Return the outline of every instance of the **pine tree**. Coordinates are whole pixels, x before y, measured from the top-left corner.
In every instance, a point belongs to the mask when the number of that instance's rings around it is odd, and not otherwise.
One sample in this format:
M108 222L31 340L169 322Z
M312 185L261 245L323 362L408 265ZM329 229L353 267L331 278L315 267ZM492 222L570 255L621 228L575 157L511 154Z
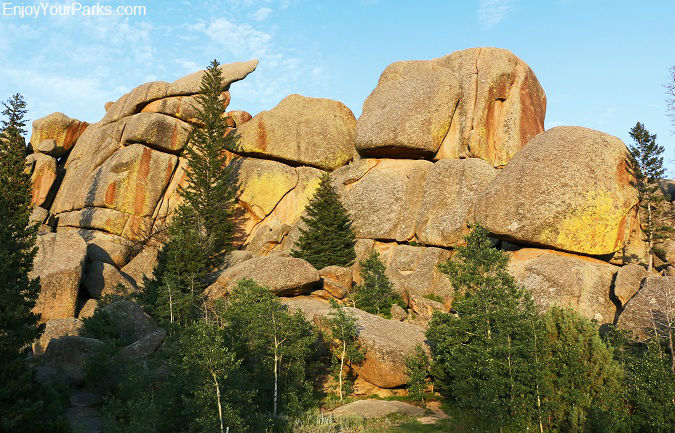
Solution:
M344 391L343 380L345 366L358 365L365 359L365 352L358 339L359 333L355 316L335 301L331 299L331 310L326 321L326 339L336 362L333 363L338 379L338 391L340 400L342 400Z
M356 256L354 247L356 240L349 214L343 206L337 193L331 182L331 177L328 173L321 177L319 186L306 208L306 216L301 216L306 228L300 228L300 236L292 252L293 257L304 259L318 269L333 265L342 266L349 266L353 264Z
M168 240L163 248L152 280L147 285L142 298L158 318L169 323L194 320L200 313L201 296L204 289L204 280L219 262L224 254L230 250L233 236L233 211L236 186L236 167L228 162L227 151L233 150L236 144L231 134L227 134L222 97L222 72L214 59L203 75L199 94L196 98L199 104L196 120L201 127L194 128L185 151L187 162L186 174L187 186L179 191L182 201L176 210L168 230Z
M35 254L36 227L29 225L29 217L32 210L31 201L31 178L24 171L24 162L26 147L23 136L26 132L25 125L26 103L19 93L4 102L3 119L0 130L0 225L0 419L0 432L33 432L58 430L58 420L49 420L51 414L45 401L41 401L39 387L33 383L32 371L25 358L26 352L32 342L39 337L43 330L43 325L38 324L39 317L32 312L40 290L39 281L29 279L28 275L32 268Z
M664 238L667 228L662 221L662 203L664 199L659 190L658 181L665 173L662 156L664 148L656 143L656 135L649 133L641 123L637 122L630 132L630 136L634 139L635 143L629 147L632 170L636 179L635 183L642 212L643 230L646 236L649 249L648 271L652 271L653 263L653 258L656 248L655 244L659 240Z
M538 312L528 292L517 285L506 270L508 258L505 254L492 248L488 232L478 225L466 238L466 246L459 247L454 259L440 266L441 271L448 275L457 294L453 306L459 317L444 313L434 313L427 333L434 361L434 369L440 371L442 378L442 387L448 390L461 408L476 414L479 420L487 422L486 429L497 425L501 431L521 431L536 428L538 417L537 402L541 352L536 336L539 321Z
M392 284L386 274L386 268L381 260L378 252L374 251L366 258L360 262L361 269L360 274L363 282L356 286L351 296L355 307L370 313L390 317L391 313L391 306L400 300L400 296L394 292Z
M617 424L624 416L621 397L622 392L623 370L620 365L613 357L612 350L601 339L596 324L572 310L553 306L542 316L541 338L544 355L542 389L542 410L546 421L545 426L555 431L580 432L592 430L591 425L601 423L609 431L618 431Z

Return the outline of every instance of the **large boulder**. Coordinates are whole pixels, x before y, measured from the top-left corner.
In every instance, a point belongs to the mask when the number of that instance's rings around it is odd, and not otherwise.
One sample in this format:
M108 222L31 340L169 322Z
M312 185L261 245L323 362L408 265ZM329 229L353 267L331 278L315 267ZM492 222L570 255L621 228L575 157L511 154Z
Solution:
M364 102L362 113L357 123L356 132L356 148L363 156L389 157L434 157L448 133L458 102L462 95L458 80L452 70L430 61L399 61L388 66L381 75L377 86Z
M31 204L37 206L41 206L46 204L58 175L57 166L57 162L53 157L39 153L30 154L26 159L27 171L31 174L32 188L32 197Z
M211 286L205 292L210 299L219 299L235 288L239 281L245 279L250 279L267 288L277 296L292 296L306 293L319 286L321 281L318 271L307 262L301 259L279 255L254 258L243 262L225 270Z
M624 247L637 220L636 215L637 196L633 179L628 167L628 151L623 142L617 138L601 132L579 127L556 127L540 134L530 141L476 199L473 210L473 219L502 239L591 255L602 255L615 252Z
M405 373L406 365L406 359L415 349L419 345L425 346L424 328L411 324L387 319L350 307L344 307L348 312L356 317L360 343L365 350L365 360L359 365L352 365L355 372L366 381L382 388L396 388L404 385L408 379ZM308 320L320 323L330 312L331 308L328 302L305 297L283 298L283 303L293 310L300 310Z
M141 113L161 113L181 120L185 122L193 123L196 122L197 113L200 105L195 96L176 96L153 101L142 108ZM228 96L224 101L229 102L229 92L225 92Z
M141 112L130 117L124 130L122 137L122 143L126 145L136 143L140 143L157 150L164 152L175 153L179 153L187 143L191 129L190 125L179 119L159 113Z
M410 416L421 416L426 412L423 408L399 401L392 401L367 399L365 400L359 400L343 405L332 411L332 415L343 417L360 417L366 419L381 418L395 413Z
M353 273L351 269L339 266L327 266L319 271L319 274L323 283L322 288L331 296L337 299L343 299L351 293L353 284Z
M418 160L370 160L357 161L334 172L334 180L343 204L350 214L357 237L362 238L404 242L414 238L417 215L423 199L422 190L429 171L434 164L428 161Z
M280 160L297 165L305 165L327 170L334 170L348 163L355 156L354 139L356 120L352 112L343 104L337 101L326 99L310 98L295 94L287 97L271 110L260 113L239 127L236 132L239 139L237 152L247 155Z
M170 83L161 81L146 83L135 88L130 92L124 95L115 102L106 106L106 114L100 123L106 125L117 121L125 117L138 113L151 102L162 99L179 96L188 96L198 94L204 71L199 71ZM258 60L251 60L246 62L241 62L219 65L222 75L221 89L226 91L232 83L243 79L257 68Z
M446 247L457 246L468 232L467 219L469 210L476 196L494 179L497 174L495 169L485 161L477 158L458 160L447 159L438 161L430 168L424 184L422 201L415 225L415 233L417 241L422 244Z
M86 274L82 282L82 285L93 299L100 299L104 296L112 295L121 292L128 292L134 290L135 286L131 279L118 270L116 267L108 263L98 261L94 261L87 266L86 270Z
M672 322L675 315L675 276L648 276L642 283L642 287L626 304L623 311L619 316L617 323L617 328L629 331L637 338L644 339L654 336L655 332L662 337L668 336L668 318L670 318L670 326L673 326Z
M79 336L64 336L50 342L44 354L43 360L46 366L53 368L63 374L66 380L73 386L80 386L84 383L86 368L89 361L98 351L103 349L106 345L101 340Z
M98 230L92 230L80 229L75 231L87 242L87 257L90 262L99 261L113 265L119 268L128 263L137 245L128 239Z
M544 122L546 110L546 96L534 73L527 64L508 50L488 47L458 51L434 61L452 70L458 78L462 92L462 97L455 113L450 132L436 155L436 159L445 158L470 157L484 159L496 167L504 166L529 140L544 130Z
M55 144L52 148L48 149L48 154L56 158L64 156L70 151L90 124L69 117L62 113L57 112L33 121L32 127L33 127L30 141L34 147L39 145L46 140L54 140Z
M159 248L152 246L147 246L126 265L120 271L131 280L135 287L139 288L143 286L145 277L151 278L158 263L159 255Z
M536 77L527 64L507 50L495 48L471 48L429 61L409 61L392 63L382 74L377 86L364 103L363 112L357 124L357 149L364 155L372 157L425 157L437 159L481 158L497 168L506 165L512 156L534 136L543 131L546 106L546 97Z
M600 324L613 324L616 313L616 307L611 300L610 295L613 279L619 268L602 261L596 259L549 250L524 248L513 253L507 269L518 283L522 285L532 293L534 300L542 309L555 305L572 308L582 315L595 320Z
M629 264L618 269L613 288L614 297L615 297L623 307L640 289L642 281L647 275L647 270L642 266L635 264Z
M54 319L48 320L45 325L45 329L41 335L32 345L33 353L35 356L39 356L43 355L49 344L53 340L64 336L71 335L77 336L81 335L84 329L84 324L82 320L71 317L72 318Z
M34 261L34 268L30 275L31 278L40 278L41 291L33 311L40 314L43 321L52 319L74 317L76 309L77 297L83 272L87 250L86 242L76 233L47 233L39 236L37 241L38 251Z

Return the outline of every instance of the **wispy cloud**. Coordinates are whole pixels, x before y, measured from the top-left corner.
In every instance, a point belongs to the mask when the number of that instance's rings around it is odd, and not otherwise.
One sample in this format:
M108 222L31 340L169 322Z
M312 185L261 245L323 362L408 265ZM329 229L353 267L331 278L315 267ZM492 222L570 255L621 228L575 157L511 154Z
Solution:
M266 20L270 15L272 11L272 9L267 7L263 7L254 12L253 16L255 20L259 22L262 21Z
M491 29L501 22L505 18L507 14L513 10L513 6L514 0L481 0L478 12L478 18L483 28L487 30Z

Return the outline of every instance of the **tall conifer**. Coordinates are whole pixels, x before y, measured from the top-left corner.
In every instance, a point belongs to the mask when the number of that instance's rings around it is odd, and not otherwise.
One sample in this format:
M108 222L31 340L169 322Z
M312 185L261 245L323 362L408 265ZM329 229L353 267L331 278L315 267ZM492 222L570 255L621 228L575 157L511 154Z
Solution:
M629 132L636 144L629 146L631 166L636 180L635 186L637 190L641 209L643 228L649 248L648 271L653 268L653 255L655 251L655 243L659 240L664 238L667 229L662 220L661 206L664 199L659 190L658 181L665 173L662 156L664 148L656 143L656 135L648 132L642 123L638 122Z
M29 217L32 210L31 201L31 176L24 172L24 161L26 154L26 145L23 136L26 132L25 125L26 104L21 94L16 94L4 103L2 114L5 118L0 125L0 222L0 310L0 432L34 432L59 430L59 420L53 417L51 410L41 398L39 388L33 381L32 370L25 357L31 343L41 335L44 326L38 324L39 316L32 312L40 290L39 281L30 280L28 274L32 270L35 253L36 227L29 225Z
M228 163L228 151L234 150L236 143L232 135L228 134L224 114L222 75L218 62L214 59L203 75L199 94L196 98L198 102L197 124L190 137L185 153L187 164L186 172L187 186L179 191L182 201L176 210L168 230L168 240L163 249L152 281L147 284L144 295L145 301L157 316L171 323L190 321L197 316L206 277L231 248L234 228L233 219L233 210L236 187L236 171L233 164Z
M348 213L342 204L336 190L333 186L330 174L325 174L321 177L319 186L306 208L306 214L301 217L307 228L300 228L300 237L293 249L292 256L306 260L318 269L333 265L342 266L349 266L354 263L356 256L354 247L356 240L351 221Z

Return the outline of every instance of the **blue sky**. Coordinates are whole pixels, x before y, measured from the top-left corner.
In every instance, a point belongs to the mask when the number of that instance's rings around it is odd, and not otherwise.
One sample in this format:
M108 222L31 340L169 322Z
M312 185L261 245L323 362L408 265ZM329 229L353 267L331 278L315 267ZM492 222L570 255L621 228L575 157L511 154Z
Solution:
M374 87L384 67L397 60L430 59L469 47L494 46L509 49L532 67L548 96L546 126L577 125L598 129L630 142L628 130L641 120L666 148L666 160L675 160L675 128L667 117L664 85L669 77L669 68L675 64L675 1L511 0L419 1L373 0L312 1L306 0L201 0L179 1L140 0L79 0L80 5L145 5L146 16L42 16L34 18L5 15L0 8L0 98L5 99L14 92L21 92L28 100L31 120L58 110L88 122L100 119L105 101L114 100L142 82L157 80L170 81L206 66L213 57L224 63L259 58L259 69L243 82L233 85L231 109L245 109L253 114L273 107L290 93L341 100L359 116L363 102ZM74 1L1 1L14 5L69 4ZM675 176L675 163L669 163L671 177Z

